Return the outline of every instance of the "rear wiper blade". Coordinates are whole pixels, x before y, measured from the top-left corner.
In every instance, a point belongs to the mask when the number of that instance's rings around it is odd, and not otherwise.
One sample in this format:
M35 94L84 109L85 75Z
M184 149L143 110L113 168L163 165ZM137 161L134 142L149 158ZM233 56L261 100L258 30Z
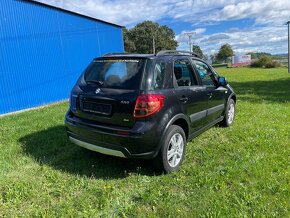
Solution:
M102 85L105 83L103 81L95 80L86 80L86 83L92 83Z

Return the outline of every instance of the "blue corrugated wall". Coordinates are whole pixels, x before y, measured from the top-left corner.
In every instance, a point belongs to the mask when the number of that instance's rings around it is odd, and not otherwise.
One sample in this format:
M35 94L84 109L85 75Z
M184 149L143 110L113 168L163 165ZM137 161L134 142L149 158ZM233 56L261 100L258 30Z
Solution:
M0 99L0 114L11 112L58 101L69 97L69 92L79 76L92 59L108 52L121 52L124 50L123 46L122 31L120 27L94 20L37 4L19 0L0 0Z

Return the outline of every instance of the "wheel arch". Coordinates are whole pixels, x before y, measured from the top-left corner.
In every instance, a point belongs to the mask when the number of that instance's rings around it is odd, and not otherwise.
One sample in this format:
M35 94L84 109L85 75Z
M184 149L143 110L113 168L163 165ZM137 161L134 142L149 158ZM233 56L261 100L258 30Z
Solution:
M162 142L165 136L168 129L171 125L177 125L181 127L184 131L186 136L186 141L188 140L190 127L190 122L188 118L183 114L178 114L176 115L170 119L170 120L167 124L162 135L160 142ZM161 147L161 143L160 143L156 152L154 155L155 158L159 152Z
M176 115L170 120L166 126L163 136L164 136L165 133L169 126L174 125L180 126L184 131L186 136L186 140L188 139L190 126L190 122L188 118L183 114L178 114Z
M228 99L233 99L235 102L236 104L236 96L233 92L229 97Z

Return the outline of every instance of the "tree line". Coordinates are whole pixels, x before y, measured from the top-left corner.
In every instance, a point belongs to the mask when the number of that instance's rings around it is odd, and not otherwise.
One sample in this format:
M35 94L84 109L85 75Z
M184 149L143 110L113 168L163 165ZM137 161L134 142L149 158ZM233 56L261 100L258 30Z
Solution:
M143 53L145 54L156 53L162 50L176 50L178 43L175 38L175 33L171 28L166 25L160 25L156 22L149 21L145 21L138 24L134 27L130 29L123 28L123 32L124 42L125 51L129 53ZM226 63L230 61L230 57L234 56L234 52L230 44L224 44L219 48L218 52L209 56L205 55L199 45L192 45L192 52L194 52L200 57L206 60L210 60L212 63ZM251 55L252 59L257 60L253 64L253 66L269 66L274 63L270 61L270 58L264 58L271 56L271 54L260 52L258 53L250 52L246 53ZM265 62L269 63L271 64L266 65Z
M138 24L134 27L129 30L125 28L123 30L125 51L131 53L156 53L162 50L175 50L178 45L177 41L175 39L175 34L173 30L169 27L165 25L160 26L158 23L150 21L145 21Z
M129 53L156 53L162 50L176 50L178 43L175 38L175 34L173 30L169 27L165 25L160 25L156 22L149 21L145 21L138 24L134 27L130 29L123 28L123 32L125 51ZM222 62L226 61L228 57L233 56L233 51L229 43L222 46L217 54L211 56L210 58L214 60L214 62ZM194 52L200 57L208 60L209 58L207 55L206 56L198 45L193 45L192 50Z

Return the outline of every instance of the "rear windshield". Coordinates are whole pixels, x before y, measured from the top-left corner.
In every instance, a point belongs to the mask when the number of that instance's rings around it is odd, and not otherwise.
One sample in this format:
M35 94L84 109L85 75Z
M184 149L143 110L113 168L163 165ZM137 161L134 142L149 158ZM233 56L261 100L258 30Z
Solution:
M85 79L86 83L93 83L101 86L107 88L127 89L134 90L139 89L141 80L141 78L145 60L141 59L102 59L98 60L94 60L87 69L85 73Z

